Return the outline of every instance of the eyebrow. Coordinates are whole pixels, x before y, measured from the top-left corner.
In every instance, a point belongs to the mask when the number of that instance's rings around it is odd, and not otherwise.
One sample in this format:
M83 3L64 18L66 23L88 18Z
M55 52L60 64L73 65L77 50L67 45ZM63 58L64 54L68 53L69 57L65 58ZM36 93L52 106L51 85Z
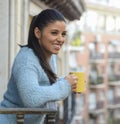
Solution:
M51 29L51 31L60 31L57 29ZM66 29L64 32L63 30L63 32L67 33Z

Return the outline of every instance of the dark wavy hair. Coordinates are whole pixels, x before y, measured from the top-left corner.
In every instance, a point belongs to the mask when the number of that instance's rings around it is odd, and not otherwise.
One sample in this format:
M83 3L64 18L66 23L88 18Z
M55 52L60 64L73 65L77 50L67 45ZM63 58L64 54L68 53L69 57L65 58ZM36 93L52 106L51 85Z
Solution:
M41 31L50 23L54 23L56 21L62 21L66 22L64 16L58 11L54 9L45 9L47 10L43 10L42 12L35 16L33 18L30 26L28 38L28 44L27 46L32 49L33 49L34 52L38 58L41 65L48 77L51 84L53 84L56 80L57 76L56 75L52 70L48 62L47 61L43 51L39 43L38 44L38 40L35 36L34 31L35 27L38 27L40 30Z

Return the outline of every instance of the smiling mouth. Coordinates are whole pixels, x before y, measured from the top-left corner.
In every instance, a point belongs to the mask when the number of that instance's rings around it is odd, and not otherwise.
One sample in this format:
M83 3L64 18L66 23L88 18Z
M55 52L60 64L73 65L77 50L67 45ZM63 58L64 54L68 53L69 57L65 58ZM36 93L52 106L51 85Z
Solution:
M54 48L57 50L59 50L61 47L62 46L57 44L53 46L55 47Z

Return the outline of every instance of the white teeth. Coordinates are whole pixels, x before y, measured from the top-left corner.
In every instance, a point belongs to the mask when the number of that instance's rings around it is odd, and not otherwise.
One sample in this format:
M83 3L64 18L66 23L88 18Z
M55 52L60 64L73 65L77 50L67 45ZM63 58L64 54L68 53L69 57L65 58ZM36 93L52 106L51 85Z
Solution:
M54 45L55 48L60 49L60 45Z

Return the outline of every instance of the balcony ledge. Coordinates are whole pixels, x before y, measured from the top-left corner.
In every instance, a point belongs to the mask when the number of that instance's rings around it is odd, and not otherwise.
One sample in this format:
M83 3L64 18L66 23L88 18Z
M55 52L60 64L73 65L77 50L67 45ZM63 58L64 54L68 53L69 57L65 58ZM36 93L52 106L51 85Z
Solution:
M90 85L90 89L104 89L105 88L105 84L100 84L96 85Z
M112 81L114 82L109 82L109 86L113 86L112 87L116 86L120 86L120 81Z

